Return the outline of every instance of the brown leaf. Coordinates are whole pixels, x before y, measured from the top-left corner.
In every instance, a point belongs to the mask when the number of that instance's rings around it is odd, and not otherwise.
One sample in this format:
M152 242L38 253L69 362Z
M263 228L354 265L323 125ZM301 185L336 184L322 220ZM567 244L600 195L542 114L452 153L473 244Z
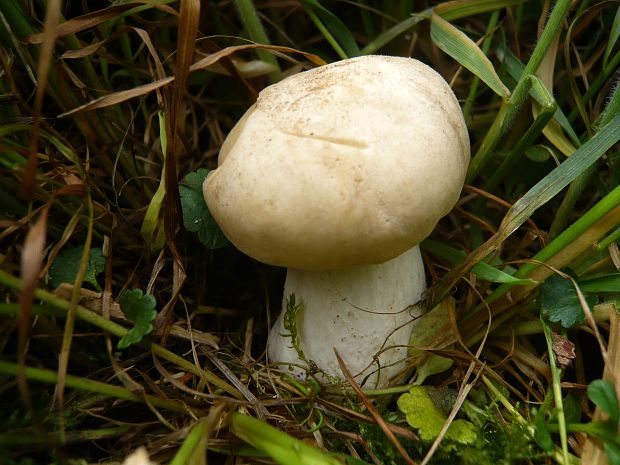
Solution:
M83 111L89 111L105 107L124 102L133 98L145 95L157 89L170 84L175 81L175 77L168 77L130 89L113 93L99 98L57 116L61 118ZM298 50L290 47L255 44L247 44L245 45L233 46L227 47L194 63L190 66L189 71L193 72L205 69L222 59L238 52L253 49L265 49L277 51L285 53L297 53L302 55L318 66L326 64L321 58L316 55Z
M23 178L20 195L26 200L32 200L34 193L34 187L36 179L36 174L38 162L38 142L40 130L42 105L49 73L53 58L53 51L57 36L55 31L60 19L60 0L50 0L47 5L46 15L44 25L44 29L42 34L43 44L41 48L38 62L37 77L37 84L33 111L34 115L34 123L31 135L28 159Z
M26 236L21 257L21 264L22 286L20 290L19 301L20 305L19 322L18 354L17 356L20 369L18 380L20 391L22 398L28 407L32 407L24 371L26 358L27 345L31 324L32 307L34 300L34 295L39 279L39 274L42 267L46 236L48 212L51 204L47 203L42 209L36 222L29 230Z
M174 77L167 77L169 78L162 79L133 88L117 92L98 98L57 116L60 118L84 111L89 111L110 106L127 101L133 98L147 94L174 81Z
M77 33L96 26L106 21L118 18L118 15L132 8L143 5L150 5L165 12L174 15L178 15L175 9L154 0L142 0L121 5L117 5L70 19L57 26L54 31L56 37L61 37ZM38 33L27 38L26 42L32 44L39 44L45 42L44 33Z

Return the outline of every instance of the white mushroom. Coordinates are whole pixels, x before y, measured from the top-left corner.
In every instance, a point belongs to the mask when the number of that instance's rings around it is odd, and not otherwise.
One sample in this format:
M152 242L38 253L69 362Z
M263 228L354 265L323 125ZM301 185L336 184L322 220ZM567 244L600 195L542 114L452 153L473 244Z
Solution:
M468 133L458 102L447 83L431 68L414 59L382 56L366 56L338 62L290 77L263 90L258 99L232 130L222 148L217 169L211 172L203 184L206 204L223 231L238 249L260 261L289 268L284 290L283 315L287 310L287 302L292 293L299 305L295 320L296 347L281 315L270 333L269 354L271 361L306 365L309 361L327 376L343 377L332 350L336 348L355 377L367 387L385 386L404 366L411 329L425 288L423 266L417 244L430 234L439 219L449 212L459 197L470 156Z

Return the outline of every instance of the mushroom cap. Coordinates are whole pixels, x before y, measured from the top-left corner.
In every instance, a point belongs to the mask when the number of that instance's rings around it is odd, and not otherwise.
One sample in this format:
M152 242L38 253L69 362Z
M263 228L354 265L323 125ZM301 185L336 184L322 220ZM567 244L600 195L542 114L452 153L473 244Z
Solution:
M417 244L430 234L439 219L450 211L458 199L470 157L468 132L458 102L449 86L439 74L419 61L404 57L366 56L338 62L294 75L263 90L255 103L234 127L222 147L219 157L219 167L211 172L204 182L203 191L209 209L224 233L237 248L263 263L307 270L323 270L385 262Z

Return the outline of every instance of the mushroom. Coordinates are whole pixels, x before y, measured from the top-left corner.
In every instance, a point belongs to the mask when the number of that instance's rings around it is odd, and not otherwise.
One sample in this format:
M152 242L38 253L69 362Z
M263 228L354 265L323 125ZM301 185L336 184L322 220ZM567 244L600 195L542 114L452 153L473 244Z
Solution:
M449 86L438 73L417 60L402 57L366 56L345 60L297 74L262 90L258 99L235 126L221 148L218 168L209 173L202 188L209 209L224 233L239 250L262 262L288 268L284 291L283 310L271 330L268 343L269 360L290 365L296 375L302 375L304 366L319 370L323 380L343 377L333 350L337 350L358 382L367 387L382 387L405 368L409 339L425 289L424 269L418 245L432 231L439 219L450 211L460 195L470 156L468 132L457 100Z

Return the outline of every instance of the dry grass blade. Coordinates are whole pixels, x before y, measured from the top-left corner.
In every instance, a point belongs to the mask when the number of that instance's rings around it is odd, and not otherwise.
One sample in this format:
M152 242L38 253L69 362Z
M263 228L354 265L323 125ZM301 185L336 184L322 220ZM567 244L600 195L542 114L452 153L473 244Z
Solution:
M375 422L373 418L334 402L318 397L317 402L349 419L370 424L374 424ZM419 436L414 432L411 429L390 423L386 423L386 426L395 434L412 441L419 442L420 440Z
M340 367L345 377L371 415L390 441L409 465L417 465L417 463L412 459L381 416L376 408L364 393L360 387L353 378L348 368L335 348L334 349L335 354Z
M116 92L94 100L83 105L77 107L69 111L58 115L59 118L70 116L83 111L91 111L93 110L107 107L124 102L133 98L145 95L155 90L174 82L174 77L166 77L168 78L162 79L127 90Z
M36 222L26 235L21 260L22 286L20 290L19 299L20 304L18 352L17 357L20 369L19 385L22 397L27 406L31 409L32 407L24 371L25 367L28 336L29 334L34 296L43 262L43 251L45 247L48 215L50 204L46 204L42 209Z
M167 123L168 140L167 153L164 159L164 171L166 192L164 200L164 226L167 245L174 257L175 276L173 297L166 307L171 310L179 294L185 278L182 260L177 250L175 239L180 216L182 211L180 201L177 175L178 143L179 135L183 133L184 125L184 119L178 117L182 112L183 97L185 93L190 66L193 61L195 41L198 33L198 23L200 16L200 0L182 0L178 28L177 54L175 80L175 85L168 114ZM161 326L162 322L158 315L158 322Z
M34 123L30 141L30 149L21 188L21 196L27 200L31 200L34 194L34 187L38 162L38 145L43 99L44 96L51 64L53 60L53 51L57 36L55 31L60 19L60 0L50 0L47 6L46 16L42 35L44 40L40 53L37 72L37 85L35 97L34 112Z
M143 0L122 5L118 5L70 19L55 27L53 31L56 37L62 37L80 32L98 25L104 22L118 18L120 14L137 6L144 5L151 5L169 14L176 15L176 11L172 8L158 2L154 1ZM40 34L34 34L27 39L27 43L35 44L46 43L45 32Z
M66 117L82 111L90 111L110 106L121 103L136 97L142 96L162 87L170 84L175 81L175 77L167 77L167 78L159 80L130 89L113 93L99 98L57 116L60 118ZM245 45L227 47L194 63L190 66L189 71L193 72L205 69L222 59L236 53L253 49L265 49L277 51L285 53L296 53L304 56L318 66L324 65L325 61L315 54L304 52L290 47L262 45L258 44L247 44Z
M472 382L467 382L477 363L476 361L472 361L464 377L464 379L453 407L440 432L427 453L420 465L427 465L430 461L435 453L448 430L449 427L454 420L460 409L460 408L472 389L475 385L483 370L479 370L475 378Z
M245 398L249 402L254 406L257 416L260 420L265 421L269 413L263 405L259 403L257 398L239 379L213 352L209 351L204 352L209 359L222 373L228 380Z

